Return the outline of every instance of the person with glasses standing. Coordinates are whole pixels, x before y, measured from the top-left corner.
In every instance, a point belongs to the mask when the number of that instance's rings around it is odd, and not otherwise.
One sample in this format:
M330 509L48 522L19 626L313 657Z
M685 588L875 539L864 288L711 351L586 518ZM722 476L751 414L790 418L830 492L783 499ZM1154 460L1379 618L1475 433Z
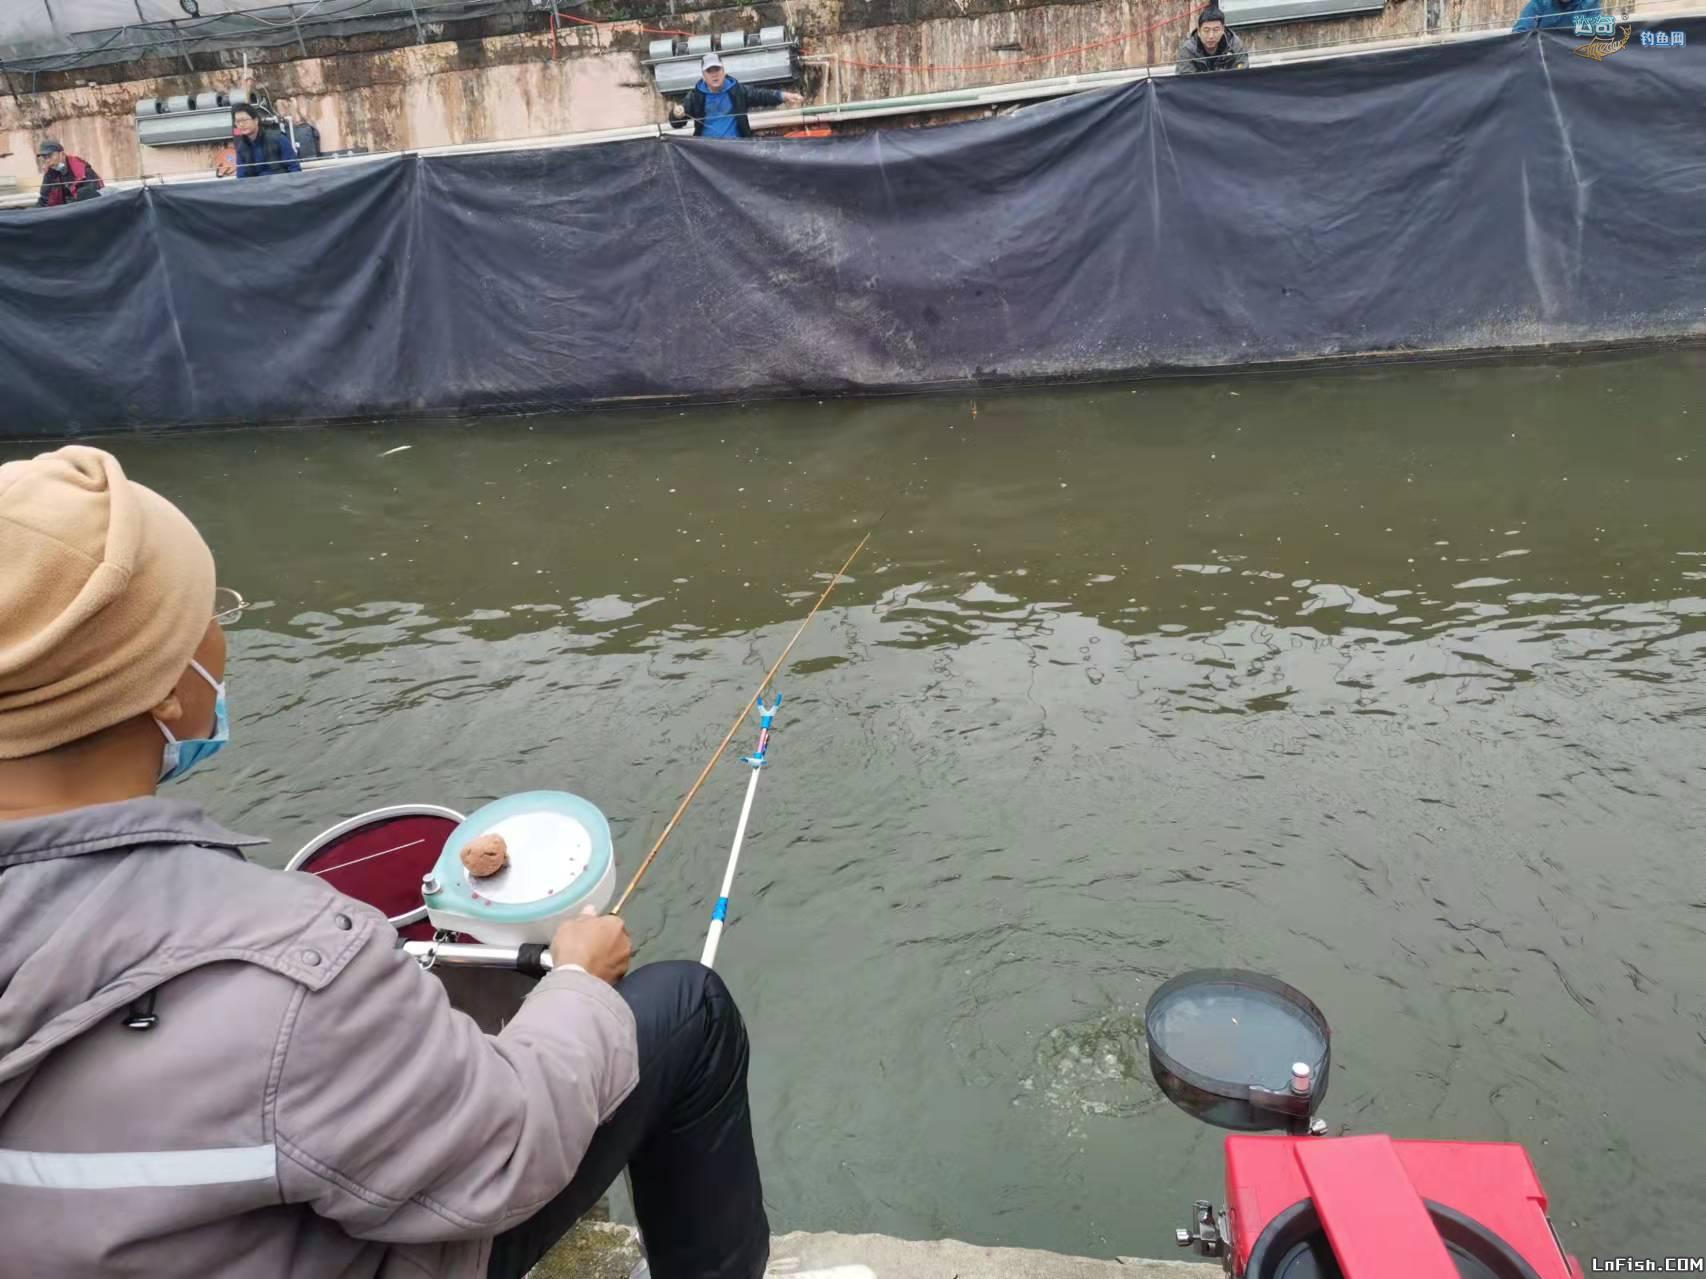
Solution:
M270 126L265 123L258 108L247 104L240 104L233 109L234 149L232 167L236 177L240 179L287 173L300 173L302 169L290 136L275 124Z
M632 945L620 918L582 916L560 926L551 947L554 965L496 1037L450 1007L442 985L403 953L386 917L313 876L267 870L243 859L256 840L225 830L195 804L156 793L216 756L232 739L225 630L244 610L242 596L216 586L213 555L188 518L100 449L76 445L0 467L0 1268L17 1275L242 1275L246 1279L520 1279L628 1167L653 1279L760 1279L770 1247L746 1089L749 1048L743 1021L720 977L695 962L658 962L628 973Z

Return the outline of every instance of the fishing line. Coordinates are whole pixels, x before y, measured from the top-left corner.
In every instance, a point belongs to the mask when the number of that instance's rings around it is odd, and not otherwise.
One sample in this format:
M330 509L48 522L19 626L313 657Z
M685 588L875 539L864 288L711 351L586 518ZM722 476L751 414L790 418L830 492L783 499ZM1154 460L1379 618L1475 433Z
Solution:
M618 916L652 865L670 835L737 733L769 687L794 647L817 613L864 548L886 515L886 511L868 529L830 581L753 694L744 701L741 711L680 803L609 914Z

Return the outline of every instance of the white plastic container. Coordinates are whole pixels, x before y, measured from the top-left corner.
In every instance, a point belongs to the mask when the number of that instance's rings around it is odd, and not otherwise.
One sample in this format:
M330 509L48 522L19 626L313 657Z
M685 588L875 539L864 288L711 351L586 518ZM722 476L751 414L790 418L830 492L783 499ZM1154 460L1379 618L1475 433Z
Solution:
M432 872L423 881L422 894L430 921L437 930L465 933L488 945L548 944L559 924L590 907L602 912L615 894L615 865L608 823L602 813L586 799L565 792L537 791L508 796L485 806L467 817L448 839ZM463 847L488 832L500 835L506 843L509 863L494 876L473 878L460 861Z

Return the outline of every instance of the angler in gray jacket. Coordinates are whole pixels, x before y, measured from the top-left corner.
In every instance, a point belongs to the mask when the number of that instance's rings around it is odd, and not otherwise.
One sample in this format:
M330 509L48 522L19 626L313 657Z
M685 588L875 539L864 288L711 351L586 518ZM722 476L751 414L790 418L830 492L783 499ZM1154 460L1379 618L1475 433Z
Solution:
M1196 29L1181 42L1175 69L1179 75L1234 69L1246 69L1250 63L1246 47L1237 34L1227 27L1222 11L1213 3L1199 11Z
M737 1010L716 975L694 963L655 964L625 976L631 948L620 920L584 918L563 926L552 945L557 965L496 1037L450 1007L441 985L402 954L384 917L311 877L258 868L242 859L248 840L154 791L215 753L230 738L223 629L211 554L187 518L96 448L73 447L0 467L0 1272L22 1276L441 1277L521 1276L627 1167L656 1279L758 1279L769 1246L746 1093L747 1041Z

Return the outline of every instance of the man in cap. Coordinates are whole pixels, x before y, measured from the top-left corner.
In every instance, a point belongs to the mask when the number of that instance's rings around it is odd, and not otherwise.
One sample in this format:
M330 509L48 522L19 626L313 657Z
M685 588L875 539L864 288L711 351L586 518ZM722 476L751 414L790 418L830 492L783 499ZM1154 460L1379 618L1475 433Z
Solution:
M1185 74L1247 68L1249 59L1246 47L1236 33L1227 28L1222 11L1213 3L1199 11L1196 29L1180 43L1175 73Z
M88 163L79 157L68 155L59 140L44 137L37 149L37 161L43 175L37 207L52 207L96 197L104 186L102 179Z
M15 1275L240 1275L247 1279L337 1275L347 1279L520 1279L627 1166L654 1279L759 1279L770 1242L749 1121L746 1030L722 981L697 963L654 963L627 976L631 946L620 919L583 916L563 925L551 943L555 966L496 1037L450 1007L442 986L402 952L384 915L313 878L250 865L240 850L257 842L219 827L194 804L155 794L228 744L225 629L243 602L216 583L213 556L189 520L162 496L130 480L108 452L76 445L0 468L0 1269Z
M692 120L695 136L719 138L752 137L749 119L750 108L803 104L804 98L798 93L746 87L728 75L718 54L713 52L705 55L701 62L701 79L682 101L671 108L671 127L680 129Z

